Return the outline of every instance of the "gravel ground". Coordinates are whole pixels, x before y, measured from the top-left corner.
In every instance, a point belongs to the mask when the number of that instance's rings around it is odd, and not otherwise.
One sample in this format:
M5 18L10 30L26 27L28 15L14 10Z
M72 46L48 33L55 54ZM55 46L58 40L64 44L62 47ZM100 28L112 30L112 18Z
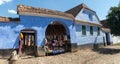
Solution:
M119 54L120 50L120 46L106 46L108 47L101 48L97 50L89 50L91 49L80 50L76 52L68 53L57 55L51 56L39 57L35 57L29 56L23 57L13 63L14 64L120 64L120 52ZM7 61L7 59L0 59L0 64L12 64L12 63L11 61Z

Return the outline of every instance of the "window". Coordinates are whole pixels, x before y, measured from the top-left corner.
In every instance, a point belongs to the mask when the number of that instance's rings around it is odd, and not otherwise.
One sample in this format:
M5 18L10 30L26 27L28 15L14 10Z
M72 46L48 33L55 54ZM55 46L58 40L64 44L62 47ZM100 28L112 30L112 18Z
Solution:
M87 14L89 13L85 10L84 9L82 13Z
M101 28L97 27L97 35L100 35L100 29Z
M86 26L84 25L82 25L82 35L86 35Z
M93 26L90 26L90 35L93 35Z
M91 14L87 15L89 16L89 20L92 21L93 21L93 15Z
M83 10L83 13L87 15L88 17L88 19L89 21L93 21L93 13L92 12L87 10Z

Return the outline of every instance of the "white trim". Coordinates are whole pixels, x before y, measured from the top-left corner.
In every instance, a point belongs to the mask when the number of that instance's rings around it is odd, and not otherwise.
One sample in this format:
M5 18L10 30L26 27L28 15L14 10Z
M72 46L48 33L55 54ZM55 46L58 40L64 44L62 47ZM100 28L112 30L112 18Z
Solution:
M102 27L102 25L100 24L88 22L87 21L75 20L76 22L77 23L85 25L93 26Z
M81 14L84 9L83 7L80 12L79 10L79 12L75 17L76 20L77 18L76 17L80 14Z

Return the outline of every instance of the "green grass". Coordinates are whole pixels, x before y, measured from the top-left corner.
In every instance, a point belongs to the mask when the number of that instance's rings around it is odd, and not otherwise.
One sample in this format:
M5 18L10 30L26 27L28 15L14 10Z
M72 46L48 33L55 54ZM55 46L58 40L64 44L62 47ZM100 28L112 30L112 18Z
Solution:
M113 45L117 45L120 46L120 42L116 44Z

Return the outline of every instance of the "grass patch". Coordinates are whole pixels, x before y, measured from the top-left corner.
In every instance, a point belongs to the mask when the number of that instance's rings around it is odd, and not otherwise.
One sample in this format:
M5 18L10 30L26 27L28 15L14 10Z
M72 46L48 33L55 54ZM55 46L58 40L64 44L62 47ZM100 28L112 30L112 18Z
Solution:
M116 44L113 45L117 45L120 46L120 42Z

